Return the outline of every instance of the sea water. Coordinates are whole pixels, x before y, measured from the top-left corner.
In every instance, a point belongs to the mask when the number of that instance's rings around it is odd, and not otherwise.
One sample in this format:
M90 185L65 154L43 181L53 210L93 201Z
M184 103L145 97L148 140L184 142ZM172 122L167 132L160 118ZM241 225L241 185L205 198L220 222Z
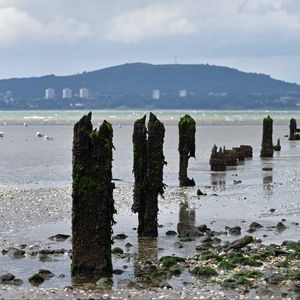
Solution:
M191 216L195 225L206 224L214 230L224 230L225 226L241 226L243 236L252 221L257 221L265 227L252 235L258 238L262 238L265 243L280 243L285 239L298 240L300 235L299 225L294 225L300 220L300 141L289 141L287 137L290 118L300 119L300 111L170 111L154 111L158 118L165 123L166 131L165 135L164 152L167 165L164 169L164 181L167 185L164 198L159 198L159 224L163 225L159 230L159 238L152 244L156 257L167 255L191 256L195 254L198 241L187 243L183 249L173 248L178 237L165 237L166 230L175 230L182 214ZM0 131L4 131L4 137L0 138L1 155L0 166L0 185L3 190L15 189L36 190L42 188L71 188L72 148L73 124L79 120L86 111L19 111L19 112L0 112ZM137 239L136 232L132 228L137 226L137 216L131 212L133 179L132 168L133 164L132 141L133 122L149 111L93 111L93 122L95 127L105 119L112 123L114 132L113 142L115 147L113 166L113 176L116 181L116 189L114 193L118 213L115 217L117 223L114 227L114 233L127 233L128 239L124 241L119 241L114 245L124 248L124 243L130 241L134 246L130 251L142 254L144 248ZM196 159L190 159L188 175L196 181L196 188L178 188L178 171L179 163L177 122L186 113L190 114L197 121L196 138ZM228 148L245 144L253 146L253 158L241 163L235 167L231 167L225 172L211 172L209 164L210 151L214 144ZM14 240L46 243L47 237L56 233L71 233L71 210L66 221L42 225L17 232L10 232L7 237L15 236ZM27 277L33 272L28 265L36 265L36 268L47 267L57 272L68 274L59 284L55 279L47 282L45 286L65 285L70 283L69 267L70 261L64 257L56 264L47 263L43 265L37 260L31 260L26 264L26 259L14 263L16 275ZM262 119L269 114L273 119L273 140L281 139L282 152L274 152L274 159L260 159L260 150L262 135ZM270 228L283 219L286 219L287 230L281 233ZM134 266L129 263L129 270L116 279L135 275ZM2 266L12 268L11 259L1 258ZM45 140L36 136L36 131L49 136L53 140ZM197 188L207 193L207 197L196 197ZM114 268L122 267L123 261L114 258ZM231 240L237 237L227 236L225 240ZM270 212L270 208L276 209L274 213ZM68 241L67 247L72 247Z

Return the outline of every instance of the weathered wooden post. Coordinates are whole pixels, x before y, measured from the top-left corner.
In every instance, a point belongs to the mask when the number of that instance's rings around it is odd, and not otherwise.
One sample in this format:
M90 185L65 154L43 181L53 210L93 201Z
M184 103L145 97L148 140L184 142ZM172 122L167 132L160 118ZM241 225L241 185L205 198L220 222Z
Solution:
M272 138L273 130L273 121L271 117L269 116L266 118L264 118L263 123L263 135L261 152L260 157L273 157L273 142Z
M211 171L226 171L226 164L225 153L224 153L222 148L220 147L218 152L218 149L216 145L214 145L211 152L210 160L209 162L211 167Z
M178 149L180 157L179 170L179 178L180 186L195 186L195 182L194 179L189 179L187 175L188 162L190 157L195 157L195 140L196 124L193 118L186 114L185 116L181 118L178 125L179 131L179 147Z
M289 130L290 128L289 140L299 140L300 138L299 134L296 132L299 132L299 129L297 129L297 123L295 119L293 117L290 121Z
M112 142L113 132L111 124L105 121L103 122L98 131L93 129L91 121L91 112L87 115L83 116L79 122L74 125L73 148L73 189L72 196L73 200L72 215L72 240L73 248L72 275L110 275L112 272L111 249L111 240L114 208L112 174L112 152L113 146Z
M145 115L144 117L135 121L134 125L133 138L132 136L133 144L133 170L135 182L133 199L134 201L132 208L133 213L138 213L138 220L139 224L138 229L138 235L143 237L144 227L145 229L144 221L146 200L147 186L147 131L145 123L146 117Z
M148 140L146 134L145 121L145 117L136 121L135 123L133 137L134 159L134 173L135 179L134 198L133 211L138 212L139 216L138 237L155 237L158 235L157 224L158 202L158 194L163 195L164 191L163 176L163 167L165 164L163 152L163 144L165 131L163 123L160 122L154 114L150 113L150 118L148 124Z

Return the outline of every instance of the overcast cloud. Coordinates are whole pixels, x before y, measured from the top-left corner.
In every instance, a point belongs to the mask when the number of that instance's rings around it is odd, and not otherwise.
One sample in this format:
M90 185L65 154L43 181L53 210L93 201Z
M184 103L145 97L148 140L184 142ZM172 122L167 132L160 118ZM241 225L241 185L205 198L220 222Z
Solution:
M218 64L238 68L242 70L268 74L279 79L300 83L300 0L145 0L0 0L0 77L2 78L51 74L70 74L128 62L173 63L176 56L179 63L203 63Z

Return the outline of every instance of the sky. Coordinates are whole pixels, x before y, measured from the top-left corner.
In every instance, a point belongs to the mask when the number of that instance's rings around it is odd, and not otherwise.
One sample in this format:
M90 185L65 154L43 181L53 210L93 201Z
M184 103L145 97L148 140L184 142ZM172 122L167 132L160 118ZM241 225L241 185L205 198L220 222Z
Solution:
M0 78L39 76L48 74L63 75L73 74L131 62L144 62L156 64L168 64L176 62L180 64L210 64L228 66L244 71L268 74L275 78L300 84L300 0L111 0L0 0Z

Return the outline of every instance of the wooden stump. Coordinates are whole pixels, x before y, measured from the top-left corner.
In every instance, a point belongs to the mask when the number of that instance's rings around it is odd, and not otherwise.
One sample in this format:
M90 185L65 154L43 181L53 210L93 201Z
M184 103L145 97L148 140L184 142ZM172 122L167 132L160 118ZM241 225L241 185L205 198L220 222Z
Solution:
M194 120L189 115L185 115L185 116L181 118L178 125L179 131L179 145L178 149L180 157L179 170L179 178L180 186L195 186L195 182L194 179L189 179L187 175L188 163L190 157L195 157L195 140L196 124Z
M73 189L72 196L73 200L72 215L72 238L73 250L72 275L109 275L112 273L111 250L111 238L113 221L114 206L112 176L112 152L113 146L112 142L113 132L111 125L106 121L100 126L99 131L93 129L91 121L91 113L82 117L82 119L74 126L73 149Z
M269 116L266 118L264 118L263 123L263 135L261 151L260 157L273 157L273 142L272 138L273 130L273 121L271 117Z
M148 124L148 140L147 137L147 131L145 125L145 117L136 121L134 127L133 139L134 157L134 174L135 178L134 197L134 203L132 208L134 212L138 212L139 225L138 226L138 237L156 237L158 234L157 224L158 202L158 195L163 195L164 191L163 176L163 167L165 163L163 152L163 146L165 130L163 123L160 122L154 114L150 113L150 118Z

